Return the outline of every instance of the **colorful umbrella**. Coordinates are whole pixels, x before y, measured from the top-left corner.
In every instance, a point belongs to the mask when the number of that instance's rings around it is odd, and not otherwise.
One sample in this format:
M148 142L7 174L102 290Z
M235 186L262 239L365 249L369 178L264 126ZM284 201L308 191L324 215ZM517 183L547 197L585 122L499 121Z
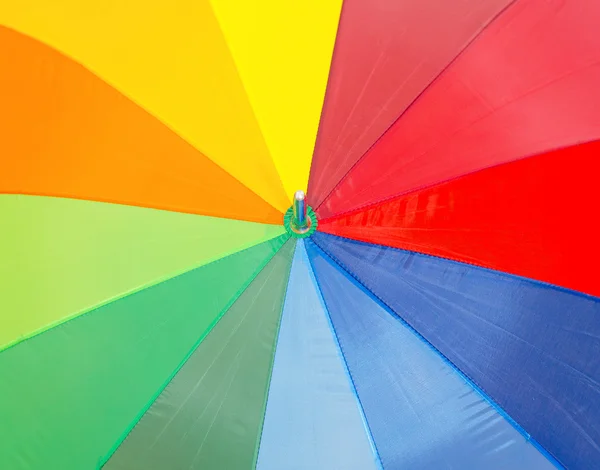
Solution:
M596 0L204 0L145 1L19 0L0 4L0 469L284 470L469 469L499 470L600 469L600 296L597 181L600 168L600 3Z

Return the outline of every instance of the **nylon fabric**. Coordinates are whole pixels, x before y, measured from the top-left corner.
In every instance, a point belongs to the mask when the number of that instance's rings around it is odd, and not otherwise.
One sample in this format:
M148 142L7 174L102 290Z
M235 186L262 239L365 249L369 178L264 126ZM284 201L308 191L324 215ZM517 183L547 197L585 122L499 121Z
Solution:
M99 308L0 353L0 414L3 424L0 428L0 468L13 470L37 468L71 470L96 468L100 460L139 418L139 413L152 403L174 372L209 331L221 315L260 271L289 237L283 236L222 259Z
M308 176L326 85L342 0L308 0L287 2L278 0L245 1L233 0L210 0L228 44L274 163L281 177L286 194L290 197L297 190L307 191Z
M253 468L263 416L278 328L296 240L289 240L250 284L202 342L144 415L103 468L108 469L165 469L182 470L221 468L231 470Z
M564 147L600 139L600 38L597 20L600 16L600 2L593 0L570 2L539 0L521 0L515 2L484 30L471 44L434 82L361 160L325 203L315 210L321 220L482 169Z
M293 262L283 311L258 458L257 470L279 470L284 466L286 470L325 469L336 470L376 470L375 456L371 449L368 435L361 417L358 402L348 378L344 363L327 320L327 314L313 280L304 242L300 241L297 246Z
M600 283L595 273L600 262L600 250L596 249L597 241L597 222L595 214L597 203L597 176L600 172L600 140L501 165L394 199L345 216L320 221L318 230L348 238L420 252L482 266L547 282L598 296L600 292Z
M434 0L344 0L312 167L308 195L310 204L316 209L347 172L434 79L511 0L464 0L457 2Z
M330 315L376 442L384 468L434 469L438 468L516 470L552 469L556 467L534 447L447 363L417 335L394 315L387 311L315 246L309 242L309 254Z
M289 207L289 198L282 185L227 43L209 0L175 0L171 2L148 2L144 0L110 1L106 2L71 0L21 0L17 2L0 2L0 24L38 40L78 62L151 114L282 213ZM129 163L140 167L145 161L142 155ZM168 161L176 161L168 150L163 157ZM35 111L35 103L31 103L28 112Z
M597 425L599 421L600 382L600 299L535 281L443 259L382 246L372 245L317 233L312 239L447 358L478 386L536 441L567 469L591 469L600 459L600 434Z
M0 239L0 350L105 303L212 261L284 234L283 227L119 205L69 199L15 195L0 195L0 218L2 222Z
M0 26L0 70L10 71L0 74L0 101L2 105L0 116L0 193L17 193L67 197L125 204L276 224L280 224L282 214L197 150L157 119L70 58L31 38Z

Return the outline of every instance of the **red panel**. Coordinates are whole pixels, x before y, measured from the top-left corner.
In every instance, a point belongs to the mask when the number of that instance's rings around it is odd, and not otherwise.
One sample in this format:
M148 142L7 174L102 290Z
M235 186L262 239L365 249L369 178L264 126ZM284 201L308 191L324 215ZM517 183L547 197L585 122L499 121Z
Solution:
M345 0L343 7L318 138L313 159L308 195L313 208L320 203L349 169L441 71L481 30L496 15L513 0L462 0L458 1L440 0Z
M349 238L416 251L529 277L600 296L600 255L599 242L600 217L599 206L600 145L598 141L502 165L485 170L377 205L360 212L319 222L319 230Z
M504 11L429 88L362 160L317 212L321 218L325 218L497 164L567 146L600 138L600 0L561 1L557 0L520 0Z

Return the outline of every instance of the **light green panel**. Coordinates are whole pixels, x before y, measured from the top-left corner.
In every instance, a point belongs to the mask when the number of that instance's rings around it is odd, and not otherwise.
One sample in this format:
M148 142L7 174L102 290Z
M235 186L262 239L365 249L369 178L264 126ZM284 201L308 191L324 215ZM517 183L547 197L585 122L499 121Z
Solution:
M20 340L113 299L190 269L280 235L285 231L283 227L121 205L69 199L16 195L0 195L0 351Z
M254 468L262 427L276 339L296 240L290 240L275 256L249 286L201 344L121 445L104 466L104 470L200 470L204 469L247 470Z
M284 244L288 236L285 235L224 258L125 297L62 324L0 353L0 469L86 470L96 468L101 460L122 440L218 320Z

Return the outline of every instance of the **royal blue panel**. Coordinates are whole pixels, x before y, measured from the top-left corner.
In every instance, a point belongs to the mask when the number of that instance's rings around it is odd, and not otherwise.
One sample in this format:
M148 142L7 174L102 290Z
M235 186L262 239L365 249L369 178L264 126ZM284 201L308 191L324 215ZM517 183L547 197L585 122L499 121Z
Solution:
M309 242L310 257L329 312L383 464L385 469L445 469L525 470L554 469L554 465L532 445L440 355L392 313L386 310L321 251Z
M535 439L567 468L586 470L600 468L600 299L531 280L451 261L396 249L357 242L329 235L315 234L313 240L460 369Z
M360 411L359 404L328 321L324 306L315 286L303 242L299 240L292 266L277 345L257 466L257 470L376 470L378 466Z

